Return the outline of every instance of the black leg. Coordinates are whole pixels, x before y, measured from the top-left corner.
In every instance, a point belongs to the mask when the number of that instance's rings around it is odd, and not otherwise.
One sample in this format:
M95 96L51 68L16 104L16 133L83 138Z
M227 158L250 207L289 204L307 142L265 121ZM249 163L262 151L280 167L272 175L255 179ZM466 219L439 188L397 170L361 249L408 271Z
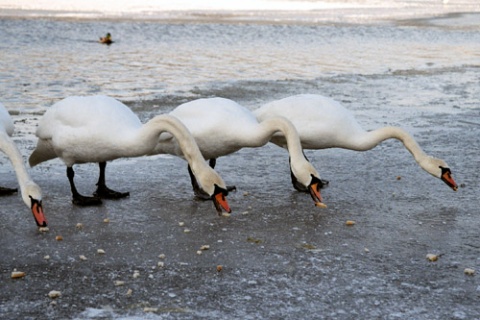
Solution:
M209 160L209 164L212 169L214 169L216 164L216 158L213 158Z
M97 189L95 193L94 192L94 196L105 199L118 199L123 198L129 196L129 192L123 192L125 193L115 191L110 189L106 186L105 177L106 162L100 162L99 165L100 170L99 179L96 185L97 185Z
M74 183L74 171L72 167L67 167L67 176L69 180L72 194L72 203L76 205L83 206L88 206L99 205L103 202L100 201L102 200L97 197L87 197L80 194L77 190Z
M14 193L18 192L18 189L12 189L8 188L0 187L0 196L10 195Z

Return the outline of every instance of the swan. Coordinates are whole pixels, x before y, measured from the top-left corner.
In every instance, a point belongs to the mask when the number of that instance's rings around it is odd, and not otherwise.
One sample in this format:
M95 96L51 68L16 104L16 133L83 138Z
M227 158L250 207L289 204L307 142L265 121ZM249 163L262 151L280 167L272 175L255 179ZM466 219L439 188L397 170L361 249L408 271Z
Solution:
M400 127L384 127L371 131L365 131L358 123L352 114L338 102L327 97L313 94L304 94L289 97L268 103L255 110L254 113L259 121L265 120L275 116L283 116L289 119L298 130L303 148L310 149L343 148L358 151L366 151L373 148L383 141L389 139L398 139L412 155L422 169L445 182L449 187L456 191L458 187L453 178L449 167L443 160L432 157L425 153L410 134ZM285 139L279 135L275 135L271 141L280 146L285 146Z
M31 210L37 226L46 228L47 224L42 205L42 195L41 188L32 180L27 171L21 154L11 138L14 130L14 125L12 119L3 104L0 102L0 150L4 152L11 162L15 171L20 187L22 199L27 206ZM1 188L0 186L0 195L6 195L11 194L17 191L17 189Z
M268 119L259 123L251 111L229 99L216 97L195 100L182 104L169 113L183 122L192 134L205 159L210 159L210 165L214 168L217 158L233 153L245 147L260 147L268 143L274 132L282 132L287 138L288 149L290 156L291 176L297 181L296 188L309 193L317 206L325 207L320 193L320 189L324 183L315 169L304 157L296 129L286 118L278 117ZM182 155L175 140L171 135L162 134L157 145L153 150L152 154L158 154L165 153L178 156ZM190 174L194 190L196 190L194 177Z
M122 157L134 157L146 155L156 144L161 133L166 131L175 136L180 145L179 148L191 167L200 184L201 189L213 200L216 210L220 215L222 207L227 213L231 210L225 197L228 193L224 182L220 176L206 164L193 138L186 127L177 119L168 115L160 115L153 118L143 125L137 116L127 106L115 99L107 96L98 95L96 96L71 96L56 103L48 109L39 122L36 134L39 140L35 149L29 157L29 162L32 167L42 162L59 157L66 164L67 168L67 176L69 180L74 204L79 205L96 205L101 204L100 198L121 198L129 195L129 192L123 193L111 190L105 185L105 174L106 162ZM87 197L80 194L75 187L73 165L90 162L99 163L100 173L96 191L93 197Z

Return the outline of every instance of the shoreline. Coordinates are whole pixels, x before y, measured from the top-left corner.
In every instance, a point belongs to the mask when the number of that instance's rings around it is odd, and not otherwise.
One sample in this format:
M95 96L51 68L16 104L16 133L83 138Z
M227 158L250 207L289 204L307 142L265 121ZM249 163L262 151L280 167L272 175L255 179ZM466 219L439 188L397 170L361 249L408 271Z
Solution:
M237 11L227 10L185 10L142 12L121 12L113 14L97 11L86 11L78 12L66 10L5 9L0 7L0 19L42 19L62 21L82 21L135 22L174 24L226 24L291 25L375 25L390 24L413 25L423 25L424 21L433 20L456 18L468 15L480 15L480 8L475 11L466 11L462 10L456 11L442 10L427 12L420 12L413 14L407 11L392 15L390 9L372 9L372 12L360 12L355 9L332 9L304 11L270 10L266 11L258 10L241 10Z

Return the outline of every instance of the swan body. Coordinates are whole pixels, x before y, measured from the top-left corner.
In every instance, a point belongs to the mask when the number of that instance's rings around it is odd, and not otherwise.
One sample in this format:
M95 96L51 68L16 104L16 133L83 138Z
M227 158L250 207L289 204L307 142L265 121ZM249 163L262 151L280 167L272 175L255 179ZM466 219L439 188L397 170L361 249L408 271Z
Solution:
M319 189L322 185L319 174L311 164L304 157L296 129L288 120L282 117L276 117L260 122L254 116L251 111L231 100L217 97L216 98L199 99L180 105L169 114L181 120L192 134L205 159L214 160L219 157L227 155L246 147L260 147L268 143L275 132L281 132L287 137L286 142L290 156L290 162L292 175L298 183L298 188L310 193L316 204L324 207ZM176 141L169 135L162 134L157 145L153 150L153 154L166 153L181 156Z
M297 129L304 149L343 148L358 151L366 151L373 148L383 141L389 139L398 139L412 155L421 168L432 175L443 180L450 187L455 191L458 187L451 175L449 167L443 160L431 157L425 153L410 134L400 127L384 127L371 131L365 131L358 123L352 114L338 102L327 97L311 94L303 94L289 97L268 103L253 112L259 121L278 116L283 116L290 120ZM286 141L280 134L276 134L271 141L276 144L284 147Z
M14 130L14 124L6 108L0 102L0 150L5 153L11 162L15 171L20 187L22 199L29 209L31 209L33 216L38 227L47 227L47 221L44 214L42 204L42 195L41 188L32 180L27 171L21 154L11 138ZM14 189L2 189L5 194L14 192Z
M104 184L104 171L106 162L122 157L134 157L146 155L154 148L162 132L170 132L179 142L179 148L185 158L189 163L202 188L213 200L216 208L221 213L220 207L229 212L231 211L225 198L226 193L225 184L220 176L206 164L193 138L186 127L174 117L167 115L156 116L143 125L137 116L126 106L117 100L106 96L93 96L83 97L73 96L62 100L53 105L44 115L40 121L36 133L38 140L37 146L29 158L30 165L34 166L42 162L58 157L66 164L74 200L77 192L73 183L73 165L82 163L93 162L100 164L100 171L99 186ZM108 194L113 190L107 189ZM122 193L119 197L126 195Z

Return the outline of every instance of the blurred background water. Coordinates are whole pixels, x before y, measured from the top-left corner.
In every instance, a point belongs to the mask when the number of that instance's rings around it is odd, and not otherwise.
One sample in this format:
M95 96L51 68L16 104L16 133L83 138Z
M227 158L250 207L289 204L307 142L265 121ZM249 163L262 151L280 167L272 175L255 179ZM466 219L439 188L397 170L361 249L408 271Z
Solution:
M367 99L378 95L394 104L427 107L437 100L436 107L458 108L478 106L472 94L478 93L478 81L480 77L480 13L455 13L434 18L419 18L375 21L371 19L360 23L336 23L315 19L312 12L305 18L293 21L299 12L270 13L270 20L258 19L254 21L224 21L217 15L201 15L199 19L181 20L151 19L151 15L98 18L60 17L37 13L34 18L19 11L2 10L3 16L0 20L0 85L1 99L8 109L26 113L41 112L56 101L71 95L106 94L126 102L138 111L164 112L185 101L200 97L221 96L234 99L252 108L264 102L292 94L307 92L323 93L347 102L361 100L370 105L378 105L378 100L370 103ZM115 42L110 46L99 44L97 40L107 32L111 33ZM427 11L431 1L418 1L417 12ZM472 5L470 0L463 4ZM457 100L463 95L463 101Z

